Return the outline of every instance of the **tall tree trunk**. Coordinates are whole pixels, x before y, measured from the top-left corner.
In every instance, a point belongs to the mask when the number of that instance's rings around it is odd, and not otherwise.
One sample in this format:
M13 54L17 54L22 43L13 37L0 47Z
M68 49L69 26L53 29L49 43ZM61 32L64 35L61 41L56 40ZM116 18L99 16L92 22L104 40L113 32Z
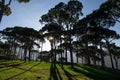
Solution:
M28 60L31 61L31 46L30 44L29 51L28 56L29 54Z
M25 45L24 52L24 60L26 63L27 57L27 47Z
M76 60L78 64L78 56L76 56Z
M61 60L60 58L62 65L63 68L63 59L62 61L63 55L61 51Z
M22 61L23 59L23 48L20 48L19 53L21 57L20 58Z
M30 58L27 60L31 61L31 49L29 49L29 54L28 52L29 56L28 58Z
M101 61L101 67L104 68L105 66L104 53L102 48L102 44L100 42L100 49Z
M1 4L0 17L0 25L2 20L2 18L4 13L5 5L4 7L5 3L5 0L1 0Z
M12 56L11 57L13 50L13 44L14 46L13 42L12 44L13 40L10 40L11 43L9 43L10 45L9 57L10 59Z
M76 60L78 64L78 56L76 55ZM75 53L78 54L78 46L76 46L77 48L77 52Z
M54 59L53 61L54 56L53 51L53 41L50 42L51 46L51 55L50 53L51 57L51 61L53 64Z
M43 41L41 44L41 53L43 50Z
M63 58L63 53L61 51L60 55L61 53L61 59ZM60 37L60 44L62 44L62 39ZM63 60L60 61L62 62L62 68L63 66ZM61 48L60 48L61 50L63 49Z
M28 49L29 47L29 54L28 52L29 56L29 59L27 60L31 61L31 53L32 45L32 41L30 41L29 44Z
M13 56L12 54L12 60L15 58L16 50L17 47L15 43L15 38L13 41L13 54L12 52Z
M53 40L54 50L56 50L56 44L55 39ZM54 51L54 63L56 63L56 51Z
M15 56L16 52L17 46L14 46L13 51L13 56L12 60L14 60L16 56L16 54Z
M21 58L22 54L21 51L22 49L19 45L18 55L19 53L19 59L23 59Z
M90 65L91 64L90 59L89 53L87 51L87 65Z
M65 62L67 63L68 62L67 59L67 48L65 48Z
M84 59L83 61L84 57L82 56L82 65L84 62L83 63Z
M110 57L111 65L114 70L114 67L112 55L110 51L110 46L108 41L106 39L106 42L108 50Z
M70 48L70 52L71 64L72 69L74 67L73 62L73 58L72 45L72 38L71 40L72 35L71 31L71 27L70 26L69 38Z
M87 59L86 57L87 63L89 66L91 64L90 59L90 55L88 51L88 43L85 43L86 47L86 51L87 49L86 53Z
M118 70L118 60L116 56L114 56L115 63L116 67L116 70Z
M94 65L96 65L96 61L94 57L92 58L93 64Z

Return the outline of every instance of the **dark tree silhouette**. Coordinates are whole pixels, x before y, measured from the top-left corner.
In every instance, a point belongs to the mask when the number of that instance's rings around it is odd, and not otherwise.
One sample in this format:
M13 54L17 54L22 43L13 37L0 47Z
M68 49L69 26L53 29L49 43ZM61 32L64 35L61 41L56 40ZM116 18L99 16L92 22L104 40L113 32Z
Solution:
M49 11L49 12L41 17L40 22L48 22L46 23L54 22L59 24L63 26L66 26L64 27L67 32L68 38L69 39L68 42L69 42L71 46L70 51L71 63L71 67L73 67L73 60L72 45L72 33L71 33L73 28L73 24L74 25L76 21L78 21L80 15L82 15L82 11L81 13L82 9L82 7L83 7L81 2L77 1L79 0L74 1L76 0L72 0L70 1L66 4L62 2L60 3L50 10Z
M28 51L29 55L29 59L28 57L29 61L31 57L31 51L33 48L35 44L36 46L40 47L38 43L36 43L36 40L40 40L40 41L44 39L42 37L39 33L39 32L31 28L23 27L15 26L14 28L10 27L12 28L7 28L0 32L6 37L6 38L10 46L10 54L15 55L16 53L17 48L20 47L24 48L24 59L26 62L26 56Z
M2 20L2 17L5 15L9 16L12 12L11 11L11 10L10 6L13 0L6 0L8 1L4 0L0 0L0 24ZM19 3L24 2L25 3L31 1L29 0L17 0ZM7 4L7 2L8 2L8 3Z

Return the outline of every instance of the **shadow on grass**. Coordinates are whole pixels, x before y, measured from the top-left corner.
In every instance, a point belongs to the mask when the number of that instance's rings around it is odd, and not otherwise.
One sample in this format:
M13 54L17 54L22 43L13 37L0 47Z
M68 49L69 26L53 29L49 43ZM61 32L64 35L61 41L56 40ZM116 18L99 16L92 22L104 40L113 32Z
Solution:
M87 66L81 66L77 64L76 66L78 67L70 68L70 69L78 73L81 73L88 77L93 79L96 80L120 80L120 77L115 75L116 74L110 73L108 72L99 68L98 69L94 67L90 66L85 65ZM95 68L95 69L94 70L94 68Z
M66 70L65 69L62 65L59 64L59 65L64 72L65 74L68 78L68 80L73 80L72 77L74 75L72 75ZM70 64L65 64L68 65Z
M15 77L25 73L29 71L34 67L40 64L40 63L34 65L33 66L26 70L22 69L23 70L25 71L22 72L17 74L6 79L4 80L10 80ZM20 69L22 68L17 68Z
M20 66L21 65L25 63L26 62L21 62L23 63L9 63L11 64L7 63L1 64L0 65L2 65L0 68L5 68L6 66L6 69L0 70L0 72L1 72L12 69L14 67Z
M4 59L0 59L0 62L4 62L9 60Z
M52 62L51 64L50 71L50 75L49 80L62 80L62 78L58 69L55 63Z

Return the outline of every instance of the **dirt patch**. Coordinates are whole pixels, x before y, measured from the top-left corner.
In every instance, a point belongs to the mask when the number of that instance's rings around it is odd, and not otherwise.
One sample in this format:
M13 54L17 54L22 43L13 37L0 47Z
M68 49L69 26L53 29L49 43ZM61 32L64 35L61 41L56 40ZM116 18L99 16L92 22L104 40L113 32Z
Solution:
M33 72L42 74L49 75L50 73L49 69L42 69L40 70L30 70Z

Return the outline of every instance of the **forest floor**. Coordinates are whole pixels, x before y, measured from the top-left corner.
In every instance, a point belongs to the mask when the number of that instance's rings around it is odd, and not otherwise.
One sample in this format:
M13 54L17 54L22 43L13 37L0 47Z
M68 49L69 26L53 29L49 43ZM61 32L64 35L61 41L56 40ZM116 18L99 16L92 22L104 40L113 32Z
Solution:
M0 80L120 80L120 71L118 71L108 68L103 69L105 70L100 69L102 68L98 66L92 66L91 64L91 66L80 64L74 64L74 68L71 68L70 64L64 64L63 68L62 65L58 63L54 65L55 64L43 62L32 62L34 61L26 62L18 60L10 61L12 60L0 60Z

